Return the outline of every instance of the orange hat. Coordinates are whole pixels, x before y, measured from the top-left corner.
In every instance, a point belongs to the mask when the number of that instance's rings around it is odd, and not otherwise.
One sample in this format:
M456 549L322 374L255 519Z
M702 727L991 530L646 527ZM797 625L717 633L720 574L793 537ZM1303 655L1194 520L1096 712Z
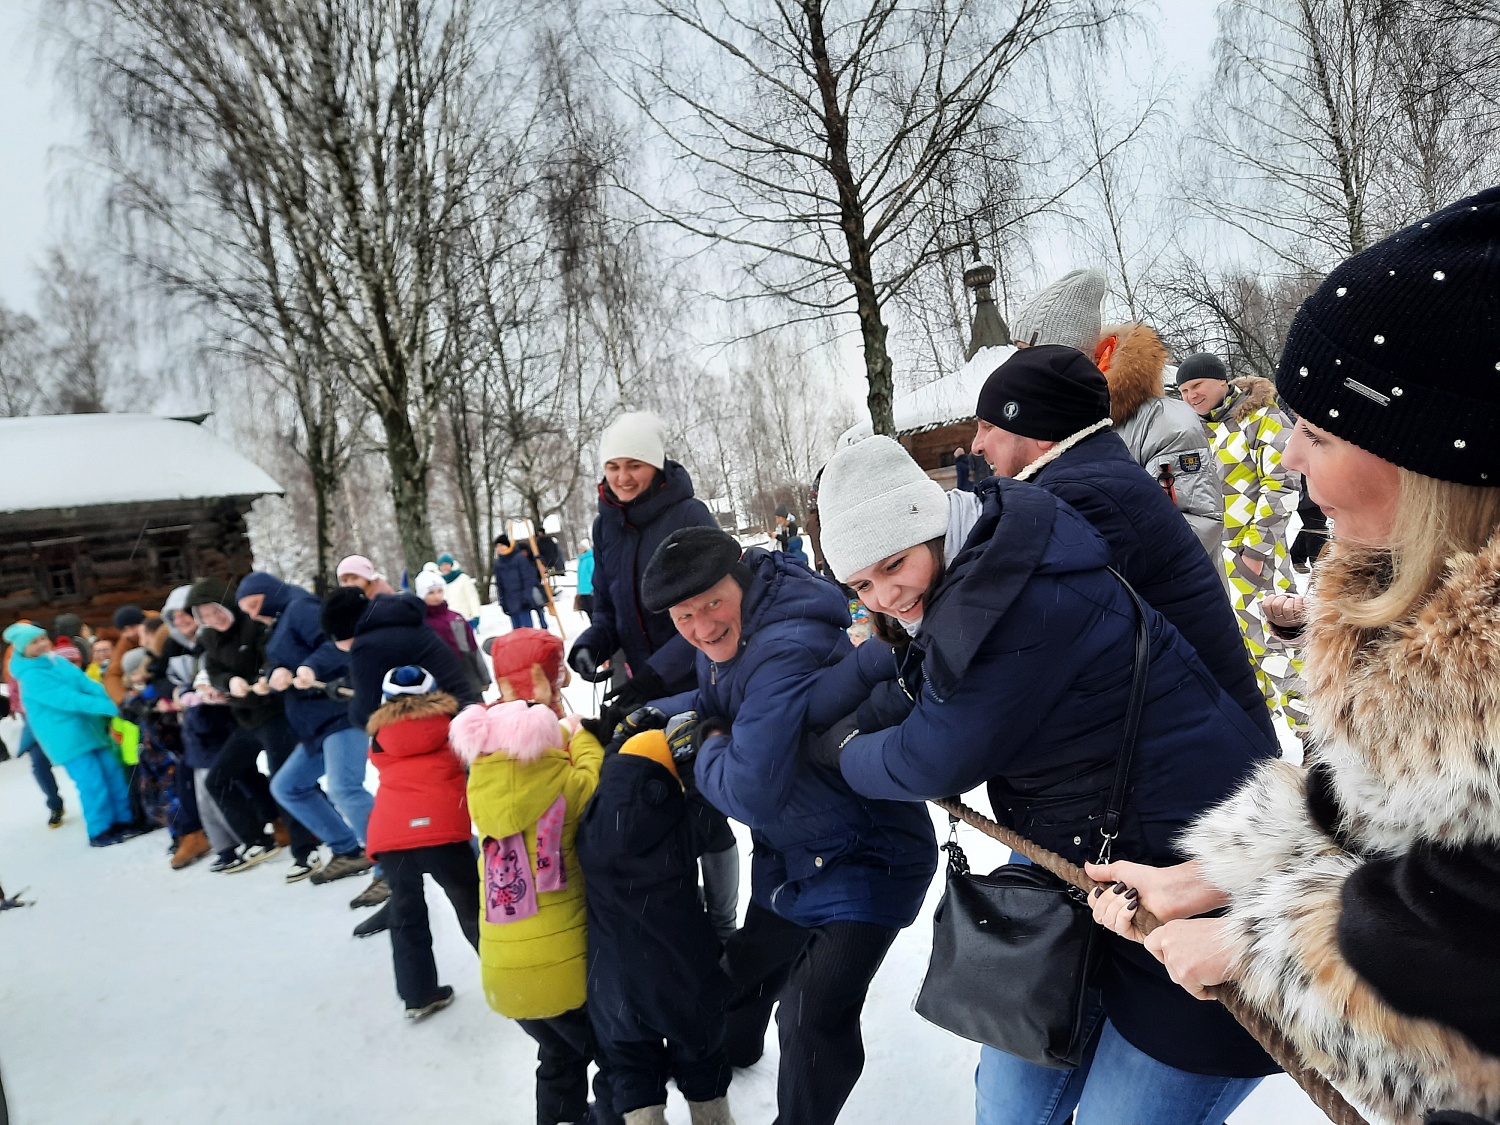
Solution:
M633 754L651 759L666 767L680 783L680 778L664 732L660 730L648 730L635 735L626 741L619 750L620 754Z

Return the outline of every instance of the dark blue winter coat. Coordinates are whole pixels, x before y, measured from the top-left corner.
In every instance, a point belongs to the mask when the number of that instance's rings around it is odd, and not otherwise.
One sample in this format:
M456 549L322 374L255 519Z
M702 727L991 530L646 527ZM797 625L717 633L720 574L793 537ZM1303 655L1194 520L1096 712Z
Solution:
M302 665L312 666L314 653L322 653L316 669L322 682L346 676L349 660L327 640L320 623L321 602L308 591L262 572L252 572L241 581L236 590L237 600L256 593L264 594L260 616L276 618L265 645L265 670L267 674L280 666L294 673ZM299 741L313 749L328 735L349 727L348 706L329 698L322 689L299 690L292 687L283 692L285 714Z
M681 465L668 459L652 485L629 504L621 504L603 482L599 487L599 512L593 526L595 568L592 623L575 644L587 648L600 663L622 648L634 675L648 663L672 691L681 691L692 683L695 649L678 634L667 613L650 614L639 602L640 579L658 546L674 531L689 526L718 527L717 522L703 503L695 498L691 478Z
M578 826L576 850L587 888L588 960L588 1000L591 1022L607 1054L611 1044L664 1038L680 1044L700 1045L722 1041L729 982L720 966L720 944L698 894L698 858L708 847L721 816L694 793L686 792L665 766L646 757L616 752L604 760L597 786Z
M1148 604L1165 616L1196 651L1211 675L1266 736L1275 739L1272 721L1221 580L1219 560L1210 558L1191 527L1160 485L1137 463L1120 437L1108 429L1085 440L1042 468L1032 482L1068 503L1107 540L1111 562ZM1214 473L1212 464L1199 470Z
M700 792L721 811L749 826L755 843L752 865L752 899L797 924L810 927L836 921L860 921L899 929L914 921L937 864L932 822L926 808L909 800L871 800L857 795L836 771L811 763L802 751L809 696L819 670L837 663L850 651L848 603L838 586L782 553L751 549L742 556L752 575L743 603L741 648L735 659L718 664L697 653L697 690L669 701L663 707L732 719L731 732L705 739L694 770Z
M453 696L461 707L482 701L474 681L448 645L426 624L424 601L411 594L382 595L371 600L357 624L350 656L350 682L355 694L347 709L350 724L363 730L371 713L382 704L382 682L387 672L402 665L418 665L433 674L439 689Z
M841 771L853 789L873 799L914 800L965 792L987 783L995 819L1077 864L1099 855L1102 820L1118 752L1132 675L1137 615L1124 587L1107 568L1110 551L1086 519L1042 489L1015 481L993 479L982 484L983 512L964 548L947 568L902 665L902 680L917 702L901 725L852 738L843 752ZM1276 744L1220 689L1191 648L1163 616L1147 606L1151 658L1144 710L1114 857L1163 866L1183 860L1173 841L1189 821L1230 794L1259 760L1274 755ZM1248 1076L1275 1069L1222 1008L1197 1001L1175 985L1143 947L1112 936L1098 975L1106 1010L1120 1033L1137 1048L1167 1064L1201 1073Z
M542 581L536 561L524 546L517 542L508 553L496 555L492 568L495 581L497 599L508 616L546 607L545 595L533 593L542 589Z

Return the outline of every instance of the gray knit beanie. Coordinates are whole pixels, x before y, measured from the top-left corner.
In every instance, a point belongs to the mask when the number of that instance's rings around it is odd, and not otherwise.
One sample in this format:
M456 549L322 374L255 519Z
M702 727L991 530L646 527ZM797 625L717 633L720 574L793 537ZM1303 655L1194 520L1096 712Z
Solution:
M1023 344L1060 344L1076 349L1092 359L1102 331L1102 303L1107 287L1105 275L1097 269L1072 271L1038 293L1012 318L1012 338Z
M837 578L843 581L850 575L896 553L946 534L950 510L943 487L929 477L896 440L878 434L839 451L823 470L818 499L823 555Z

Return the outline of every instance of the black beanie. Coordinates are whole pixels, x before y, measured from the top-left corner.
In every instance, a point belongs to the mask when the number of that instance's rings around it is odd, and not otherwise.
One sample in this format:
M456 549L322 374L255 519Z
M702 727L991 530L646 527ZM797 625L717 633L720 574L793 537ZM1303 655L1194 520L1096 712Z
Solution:
M1094 363L1077 350L1063 345L1039 345L1019 349L988 377L979 394L976 413L980 419L1009 432L1042 441L1060 441L1111 416L1108 382Z
M1189 356L1177 367L1176 382L1179 388L1188 382L1200 379L1209 379L1228 382L1230 377L1225 365L1219 357L1211 353L1201 352Z
M324 598L320 615L320 623L323 630L334 641L346 640L354 636L356 626L369 605L369 600L359 588L350 586L335 589Z
M673 606L705 592L734 571L741 555L741 547L733 537L718 528L694 526L679 529L668 536L654 553L642 578L640 599L650 613L661 613Z
M124 605L116 609L112 618L114 627L122 629L132 626L144 624L146 616L140 607L133 605Z
M1277 390L1285 405L1312 424L1412 472L1459 484L1500 487L1500 186L1447 207L1341 263L1299 308L1287 338L1277 372Z
M190 610L197 606L211 603L219 604L234 613L236 605L236 583L222 578L203 578L191 585L184 608Z

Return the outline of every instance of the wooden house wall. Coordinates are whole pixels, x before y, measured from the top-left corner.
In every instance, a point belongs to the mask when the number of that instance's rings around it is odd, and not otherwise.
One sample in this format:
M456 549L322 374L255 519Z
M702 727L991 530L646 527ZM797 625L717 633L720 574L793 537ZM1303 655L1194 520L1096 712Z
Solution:
M206 576L239 578L254 566L244 518L251 501L245 497L143 504L127 504L0 514L0 622L27 616L46 624L57 613L74 612L93 626L108 624L116 608L127 603L150 609L159 608L173 588Z
M977 430L977 421L970 419L915 433L904 434L898 439L923 469L951 490L956 480L954 451L959 448L969 451Z

